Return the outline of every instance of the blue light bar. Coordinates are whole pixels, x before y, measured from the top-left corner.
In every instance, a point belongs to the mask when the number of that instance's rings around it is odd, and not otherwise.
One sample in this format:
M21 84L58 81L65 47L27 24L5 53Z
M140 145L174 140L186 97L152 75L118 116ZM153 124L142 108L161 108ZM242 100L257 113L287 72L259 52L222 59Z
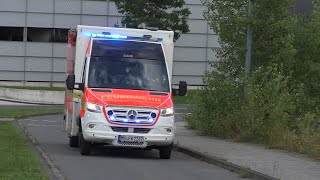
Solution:
M97 34L93 33L89 33L85 32L87 33L82 33L86 36L96 38L105 38L120 39L126 39L127 37L128 36L124 36L116 34L111 34L113 35L105 33Z
M86 32L82 34L84 34L84 36L86 36L94 38L102 38L119 39L129 39L136 40L151 41L155 41L160 42L158 41L163 41L163 39L161 38L153 38L148 36L138 37L130 36L126 36L115 34L105 33L107 32L100 33L98 34L94 33L90 33Z
M123 36L115 34L111 35L97 34L91 34L91 37L104 38L120 39L126 39L127 37L128 36Z

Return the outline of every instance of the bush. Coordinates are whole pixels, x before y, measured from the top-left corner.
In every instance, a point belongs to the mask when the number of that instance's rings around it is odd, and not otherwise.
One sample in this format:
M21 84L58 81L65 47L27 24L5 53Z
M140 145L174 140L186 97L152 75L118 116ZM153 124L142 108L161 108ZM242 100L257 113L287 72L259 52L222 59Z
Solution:
M242 124L242 137L247 140L260 143L270 143L270 136L275 132L282 132L288 128L292 123L292 116L296 109L295 104L296 94L289 89L288 88L289 77L284 76L277 64L271 64L273 65L263 68L261 68L253 72L251 80L248 84L249 94L249 99L247 105L244 109L244 113L246 116L246 122Z
M301 110L302 104L311 104L305 97L303 85L297 85L293 88L289 85L292 78L291 76L285 76L281 70L283 66L273 64L264 68L260 68L253 72L247 86L248 86L249 98L246 103L243 98L243 86L238 82L217 73L210 73L205 80L209 85L199 90L197 94L193 96L192 114L186 117L187 124L190 128L198 130L201 134L213 136L221 138L230 138L239 141L243 141L264 144L268 147L285 149L291 151L305 153L312 155L316 157L320 157L320 130L319 111L317 108L312 111Z
M193 100L192 114L185 118L190 128L196 129L203 134L223 138L231 138L238 141L244 141L264 144L268 147L285 149L291 151L309 154L315 157L320 157L320 95L319 91L320 65L319 61L320 53L320 11L316 4L312 17L290 16L289 9L291 0L277 1L279 0L263 1L255 1L253 8L253 17L249 18L245 16L247 8L245 0L230 1L218 0L213 1L203 0L204 4L208 5L209 9L205 16L211 20L211 26L219 35L221 47L217 52L218 61L211 64L214 71L205 74L204 83L208 85L200 90ZM244 79L245 39L245 31L249 24L253 30L252 69L249 77ZM248 98L244 99L243 92L245 86L248 92Z
M242 89L240 85L236 82L231 79L227 78L220 74L216 73L211 73L213 74L208 75L207 79L209 86L206 86L198 92L198 94L194 96L192 107L194 110L192 114L186 119L188 123L191 128L200 129L202 134L226 138L229 137L233 137L238 134L239 129L238 122L238 117L243 102L242 97Z

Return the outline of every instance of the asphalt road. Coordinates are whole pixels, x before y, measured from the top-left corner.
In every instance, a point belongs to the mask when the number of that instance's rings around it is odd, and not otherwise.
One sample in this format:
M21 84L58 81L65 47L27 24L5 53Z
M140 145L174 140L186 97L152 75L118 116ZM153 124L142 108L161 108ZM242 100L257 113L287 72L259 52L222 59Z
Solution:
M163 160L159 159L157 150L151 151L144 151L134 150L129 151L113 149L96 149L91 156L81 156L79 152L78 148L72 148L68 146L68 139L62 127L62 115L56 115L52 116L46 116L29 118L21 121L27 129L45 151L67 179L74 180L90 180L88 179L101 180L109 179L116 180L126 180L130 179L149 180L167 180L171 179L180 180L203 180L207 179L214 180L239 180L243 178L226 170L198 160L178 152L173 152L170 160Z

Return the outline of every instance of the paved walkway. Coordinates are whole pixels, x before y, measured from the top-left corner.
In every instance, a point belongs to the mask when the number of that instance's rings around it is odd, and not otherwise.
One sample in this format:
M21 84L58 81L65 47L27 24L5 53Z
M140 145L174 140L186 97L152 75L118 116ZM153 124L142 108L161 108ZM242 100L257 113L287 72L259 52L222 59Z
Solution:
M315 161L311 160L306 157L278 150L269 149L256 145L241 143L237 143L203 136L199 136L185 127L185 122L177 122L177 128L176 141L179 145L214 157L221 158L227 161L240 166L250 168L250 169L275 178L283 180L320 180L320 161Z

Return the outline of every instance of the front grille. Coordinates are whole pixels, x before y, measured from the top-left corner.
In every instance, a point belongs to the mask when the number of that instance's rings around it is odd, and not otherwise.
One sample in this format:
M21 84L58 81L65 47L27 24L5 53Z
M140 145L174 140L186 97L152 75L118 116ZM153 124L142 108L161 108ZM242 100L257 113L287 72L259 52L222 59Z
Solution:
M108 118L110 121L124 124L153 124L157 118L158 116L158 110L155 108L148 108L128 107L106 107L106 112L111 112L111 114L109 116L107 113ZM135 117L133 118L129 117L129 111L135 111L136 113ZM153 113L156 115L156 118L150 120L150 118Z
M149 128L134 128L124 127L120 127L112 126L111 129L115 132L122 132L137 133L146 134L150 132L151 129Z

